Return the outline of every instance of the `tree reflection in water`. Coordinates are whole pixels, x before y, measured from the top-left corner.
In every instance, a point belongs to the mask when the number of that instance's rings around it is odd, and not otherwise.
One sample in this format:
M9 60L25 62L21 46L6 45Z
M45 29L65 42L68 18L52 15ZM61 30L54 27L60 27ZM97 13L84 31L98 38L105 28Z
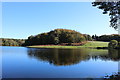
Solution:
M94 60L100 59L105 61L110 60L115 61L119 61L120 59L120 57L118 55L120 51L120 50L105 50L89 49L84 48L78 49L42 49L28 48L28 55L31 57L37 58L39 60L49 62L51 64L53 64L57 66L67 65L71 65L76 64L82 61L86 61L91 59Z

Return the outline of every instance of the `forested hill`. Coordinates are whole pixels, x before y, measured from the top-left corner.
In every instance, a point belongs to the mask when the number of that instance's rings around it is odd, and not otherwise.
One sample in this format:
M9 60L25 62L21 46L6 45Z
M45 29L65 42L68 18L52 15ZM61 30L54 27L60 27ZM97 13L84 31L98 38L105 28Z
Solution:
M93 40L92 39L90 35L82 34L74 30L64 29L56 29L54 30L53 30L49 32L43 33L33 36L29 36L27 40L25 42L24 46L37 45L43 45L54 44L57 45L55 44L66 43L78 43L89 40Z
M22 45L25 41L25 39L17 39L5 38L0 38L0 45L5 46L22 46Z

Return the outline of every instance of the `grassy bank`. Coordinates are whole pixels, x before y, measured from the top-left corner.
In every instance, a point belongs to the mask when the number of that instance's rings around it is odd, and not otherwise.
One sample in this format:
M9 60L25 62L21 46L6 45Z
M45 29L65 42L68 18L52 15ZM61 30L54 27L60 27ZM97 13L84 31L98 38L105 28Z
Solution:
M106 42L96 41L91 41L89 42L88 42L84 45L80 46L83 47L95 47L93 48L100 47L108 47L108 43L110 42Z
M108 42L104 42L96 41L92 41L88 42L85 44L81 46L60 46L56 45L48 46L28 46L26 47L35 48L91 48L104 47L108 47Z

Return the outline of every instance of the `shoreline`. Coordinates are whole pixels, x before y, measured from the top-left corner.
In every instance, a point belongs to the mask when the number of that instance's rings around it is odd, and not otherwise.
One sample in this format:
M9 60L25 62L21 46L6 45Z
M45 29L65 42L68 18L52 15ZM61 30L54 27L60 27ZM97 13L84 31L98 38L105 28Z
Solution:
M78 46L68 46L64 45L66 46L60 45L39 45L27 46L25 47L32 48L60 48L64 49L62 48L69 49L74 49L85 48L98 49L108 49L108 42L96 41L90 41L86 43L86 44Z
M108 49L108 47L88 47L76 46L25 46L28 48L39 48L52 49L76 49L83 48L96 49Z
M39 48L44 49L78 49L83 48L96 49L108 49L108 47L87 47L75 46L59 46L55 47L54 45L54 47L50 46L0 46L3 47L19 47L32 48L36 48L41 49Z
M90 41L86 43L87 44L75 46L71 45L39 45L25 46L11 46L14 47L20 47L33 48L43 48L52 49L56 48L63 49L75 49L84 48L97 49L108 49L108 44L109 42L95 41Z

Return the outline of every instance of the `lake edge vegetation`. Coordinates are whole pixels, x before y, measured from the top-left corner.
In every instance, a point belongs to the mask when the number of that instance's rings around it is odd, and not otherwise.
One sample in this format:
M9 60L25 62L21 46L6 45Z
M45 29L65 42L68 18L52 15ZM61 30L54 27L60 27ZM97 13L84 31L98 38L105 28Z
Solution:
M87 43L79 46L67 46L63 45L65 46L57 45L38 45L28 46L26 47L33 48L63 48L67 49L70 48L68 49L75 48L95 48L102 47L100 48L108 47L108 44L109 42L95 41L87 41L89 42L85 42Z
M26 39L19 39L7 38L0 38L0 46L22 46Z
M120 47L120 35L116 34L108 35L103 35L99 36L95 35L91 36L88 34L81 34L81 33L74 30L64 29L54 29L49 32L43 33L38 34L33 36L33 35L28 37L28 39L12 39L4 38L0 38L1 44L3 46L21 46L25 47L42 48L91 48L106 49L110 48L119 49ZM111 45L113 46L113 45L117 47L110 47ZM116 41L116 45L115 43Z

